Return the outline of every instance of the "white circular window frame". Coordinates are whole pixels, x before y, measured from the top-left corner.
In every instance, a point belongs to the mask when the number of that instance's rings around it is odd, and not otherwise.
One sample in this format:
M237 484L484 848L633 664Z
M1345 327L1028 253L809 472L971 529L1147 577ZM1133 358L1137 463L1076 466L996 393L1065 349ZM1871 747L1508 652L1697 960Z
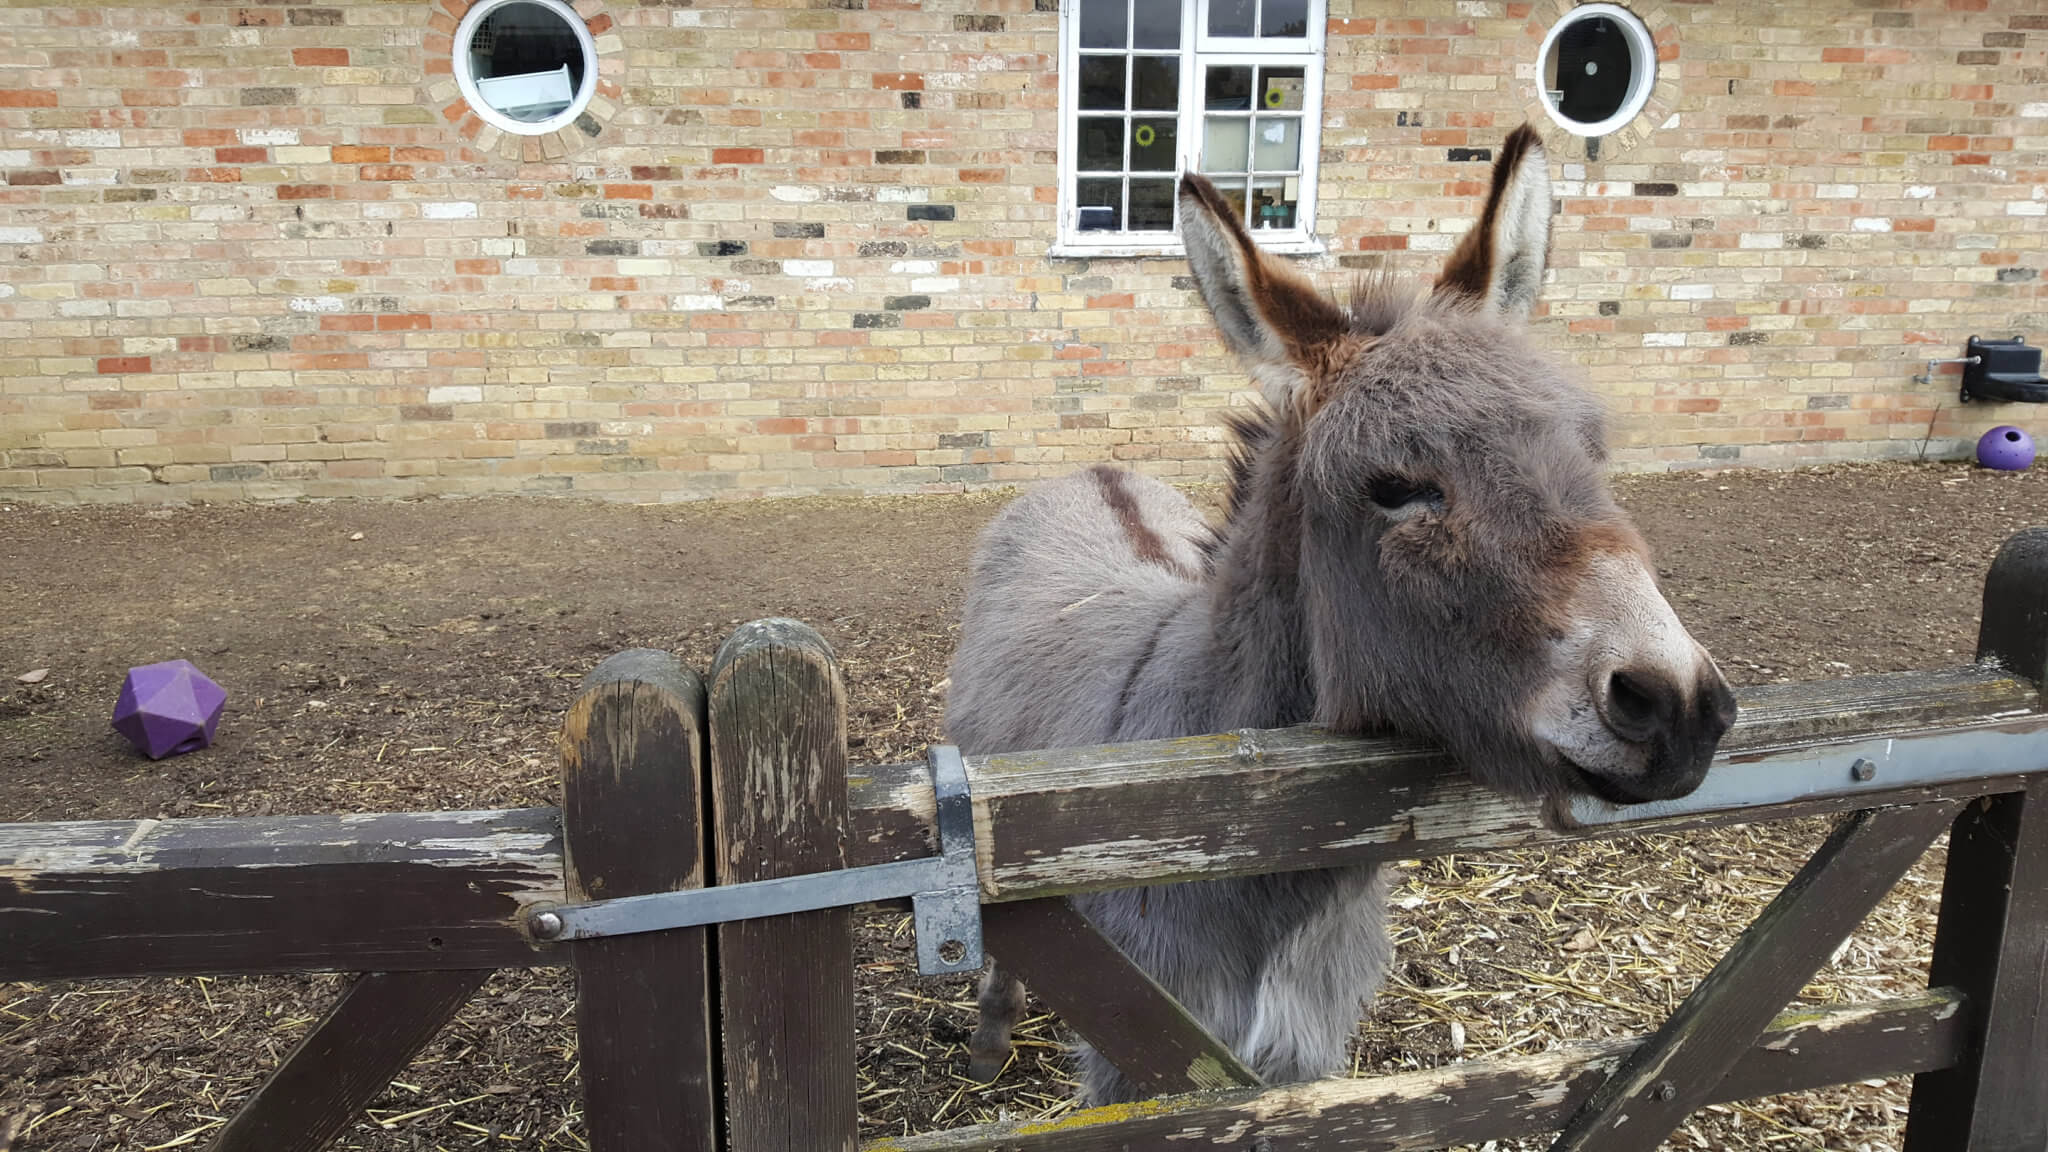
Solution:
M1611 134L1633 122L1649 101L1657 79L1658 48L1646 24L1631 11L1617 4L1593 3L1575 7L1554 23L1542 40L1537 57L1536 88L1542 106L1553 122L1568 132L1581 137L1599 137ZM1598 122L1580 122L1565 117L1558 109L1544 81L1551 52L1559 35L1574 24L1597 18L1611 19L1622 29L1629 45L1632 71L1630 86L1622 105L1610 116Z
M523 136L544 136L574 123L590 104L595 93L599 67L597 48L584 19L561 0L479 0L464 15L454 37L452 67L463 98L473 112L486 123L507 133ZM544 121L526 122L503 115L482 99L470 70L469 47L475 31L489 14L499 8L519 3L536 5L550 10L567 23L575 35L585 65L576 94L567 108Z

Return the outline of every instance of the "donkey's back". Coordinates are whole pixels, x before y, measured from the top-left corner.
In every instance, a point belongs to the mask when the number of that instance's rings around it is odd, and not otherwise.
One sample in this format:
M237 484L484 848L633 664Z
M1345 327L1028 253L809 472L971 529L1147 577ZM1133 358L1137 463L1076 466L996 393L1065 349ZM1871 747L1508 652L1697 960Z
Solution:
M1172 705L1153 704L1147 674L1163 632L1194 614L1183 611L1199 589L1209 528L1185 497L1161 482L1103 465L1034 486L997 516L983 533L976 551L948 693L948 738L970 754L1081 745L1170 734Z

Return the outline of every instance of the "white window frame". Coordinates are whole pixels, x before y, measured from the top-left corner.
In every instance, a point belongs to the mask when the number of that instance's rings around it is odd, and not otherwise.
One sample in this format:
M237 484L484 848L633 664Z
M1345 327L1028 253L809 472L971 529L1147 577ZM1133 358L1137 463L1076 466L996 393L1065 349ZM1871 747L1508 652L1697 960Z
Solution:
M1301 126L1300 194L1296 204L1296 226L1288 229L1250 229L1262 249L1281 254L1320 254L1327 250L1315 232L1324 79L1327 0L1308 0L1307 34L1304 38L1214 37L1207 33L1207 0L1181 0L1180 96L1176 130L1177 170L1173 176L1198 170L1203 137L1202 76L1207 64L1301 67L1304 75ZM1080 44L1079 0L1061 0L1060 25L1057 237L1048 254L1059 257L1174 256L1185 254L1176 219L1173 233L1080 232L1078 208L1078 147Z
M572 123L586 111L595 93L598 70L598 54L586 20L562 0L477 0L463 16L453 40L452 65L460 92L468 106L485 122L507 133L525 136L539 136L554 132ZM469 54L473 36L491 12L514 3L529 3L549 10L566 22L576 39L584 62L583 75L569 106L543 121L521 121L500 113L483 98L470 67Z
M1554 122L1572 134L1584 137L1605 136L1631 123L1647 105L1656 81L1658 69L1658 51L1653 37L1640 17L1626 8L1612 3L1587 3L1574 8L1550 27L1542 41L1537 56L1536 85L1544 110ZM1583 20L1605 18L1620 26L1630 50L1632 71L1629 87L1622 104L1613 114L1598 122L1581 122L1566 117L1557 106L1558 94L1547 87L1545 82L1549 60L1559 38L1564 31Z

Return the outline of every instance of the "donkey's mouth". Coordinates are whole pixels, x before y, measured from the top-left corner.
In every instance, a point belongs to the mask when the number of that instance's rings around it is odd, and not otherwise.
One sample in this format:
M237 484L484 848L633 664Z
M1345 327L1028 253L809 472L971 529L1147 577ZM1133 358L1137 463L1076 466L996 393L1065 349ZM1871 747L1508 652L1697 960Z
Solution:
M1575 777L1578 783L1586 792L1615 805L1628 806L1651 802L1655 797L1640 795L1626 788L1619 782L1607 777L1596 774L1567 759L1563 762Z

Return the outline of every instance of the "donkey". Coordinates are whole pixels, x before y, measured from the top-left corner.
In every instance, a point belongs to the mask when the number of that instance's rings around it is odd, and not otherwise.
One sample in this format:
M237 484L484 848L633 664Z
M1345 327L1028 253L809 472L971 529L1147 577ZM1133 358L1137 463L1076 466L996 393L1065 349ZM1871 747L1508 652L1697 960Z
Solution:
M945 719L951 740L973 754L1315 723L1341 733L1400 733L1437 740L1484 786L1528 798L1588 792L1621 804L1682 796L1696 788L1736 711L1732 694L1710 656L1686 631L1656 587L1645 545L1608 491L1601 407L1522 331L1545 271L1551 203L1546 155L1526 124L1506 138L1483 211L1428 293L1372 280L1342 309L1255 245L1232 206L1200 175L1183 178L1177 211L1195 282L1225 341L1263 391L1264 404L1238 420L1226 522L1213 530L1182 495L1158 481L1102 465L1028 490L985 529L973 561ZM1269 1083L1312 1079L1341 1068L1363 1004L1379 990L1389 961L1385 876L1372 865L1106 892L1075 900L1079 909ZM1002 1069L1025 992L997 963L982 981L980 1027L970 1045L974 1076L986 1082ZM1133 1087L1094 1051L1081 1049L1083 1096L1094 1103L1133 1098Z

